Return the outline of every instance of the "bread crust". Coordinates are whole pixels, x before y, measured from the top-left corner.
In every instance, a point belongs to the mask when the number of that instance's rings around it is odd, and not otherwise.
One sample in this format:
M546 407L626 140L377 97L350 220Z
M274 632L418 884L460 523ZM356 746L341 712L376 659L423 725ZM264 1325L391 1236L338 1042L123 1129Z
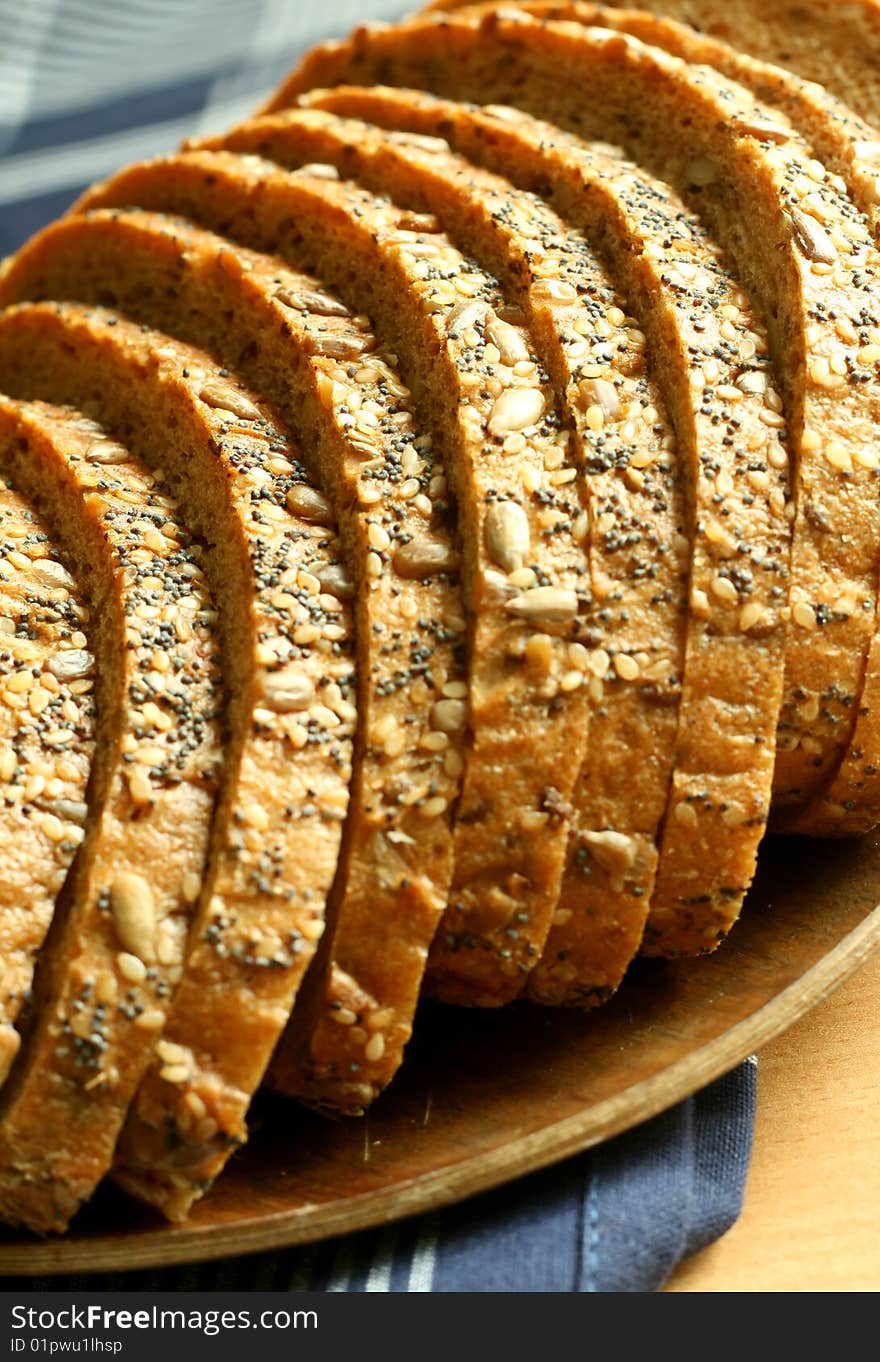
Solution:
M148 1022L117 1024L102 1052L119 1077L104 1084L87 1123L78 1122L77 1159L63 1179L65 1197L83 1196L110 1164L116 1136L137 1087L117 1154L116 1179L175 1219L184 1213L246 1136L245 1115L321 931L324 901L335 868L350 773L352 666L347 605L320 592L319 573L340 563L333 532L298 519L286 506L287 494L307 479L272 410L202 353L109 313L70 304L40 304L7 312L0 326L0 377L5 386L54 396L101 412L145 458L160 461L193 526L212 537L215 548L205 553L206 570L225 593L217 619L228 691L223 778L207 869L203 851L176 886L187 909L198 898L188 943L183 915L175 935L146 946L160 966L164 955L175 1000L147 1010ZM177 872L178 846L197 845L213 810L213 789L202 816L157 790L132 829L158 823L139 856L156 880ZM26 1111L34 1119L35 1093L52 1075L44 1051L35 1050L3 1129L9 1148L19 1155L34 1144L21 1131ZM204 714L216 721L221 704L217 677L202 698L191 690L181 738L185 759L200 775L206 759L192 739ZM86 966L59 949L52 958L60 992ZM78 928L88 942L88 965L102 946L91 922ZM307 643L294 638L300 624L311 624L320 636ZM37 1025L50 1032L55 1009L46 1000ZM157 818L176 821L173 834ZM142 896L143 878L129 895Z
M543 946L558 892L568 828L569 799L587 734L584 692L563 693L530 670L529 639L538 632L561 659L583 635L590 596L586 553L571 532L582 510L577 477L545 373L536 364L527 333L515 327L529 357L516 370L484 359L484 334L504 304L494 280L454 250L432 222L423 221L314 167L288 174L256 159L218 151L189 153L138 179L137 198L156 194L146 206L169 205L237 240L312 269L373 318L379 333L397 351L402 374L437 445L458 506L464 593L470 617L469 697L471 734L456 822L450 910L456 929L446 931L444 950L450 960L444 998L491 1007L514 996ZM486 547L485 524L489 503L514 501L529 521L529 563L503 580ZM537 516L551 506L570 528L547 541Z

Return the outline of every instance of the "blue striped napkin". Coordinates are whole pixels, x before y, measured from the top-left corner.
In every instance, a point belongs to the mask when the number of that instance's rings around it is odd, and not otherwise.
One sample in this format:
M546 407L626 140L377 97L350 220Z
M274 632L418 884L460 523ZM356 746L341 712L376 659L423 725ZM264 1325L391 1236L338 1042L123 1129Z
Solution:
M750 1151L757 1071L750 1062L673 1110L589 1153L449 1210L395 1226L304 1249L155 1272L51 1280L56 1289L288 1290L430 1292L604 1292L657 1290L678 1262L722 1235L738 1216ZM250 112L305 48L326 37L343 34L363 19L397 19L411 7L398 0L361 0L329 0L306 9L294 0L96 0L0 0L0 256L66 209L84 187L127 162L171 150L185 137L217 132ZM22 1281L0 1281L1 1289L20 1289Z
M28 1283L34 1289L75 1290L190 1291L447 1292L649 1292L660 1289L679 1261L712 1243L729 1229L739 1215L752 1138L757 1067L752 1060L670 1111L585 1154L454 1207L405 1222L308 1247L171 1269L44 1279ZM0 1290L13 1291L22 1282L0 1278Z

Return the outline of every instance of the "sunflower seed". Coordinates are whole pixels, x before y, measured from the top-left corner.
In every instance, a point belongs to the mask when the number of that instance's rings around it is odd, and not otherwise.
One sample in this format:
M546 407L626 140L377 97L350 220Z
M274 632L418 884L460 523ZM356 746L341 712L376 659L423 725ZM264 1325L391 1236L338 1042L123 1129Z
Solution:
M523 121L524 115L522 111L514 107L501 104L487 104L480 111L502 122L513 123L518 123Z
M448 329L450 333L459 334L485 319L487 311L487 306L484 302L477 300L471 300L458 305L449 316Z
M280 288L275 292L275 297L284 304L298 310L324 316L350 317L352 313L343 302L326 293L308 289L295 290Z
M245 396L231 387L215 383L204 385L199 394L200 399L212 408L227 412L244 420L258 420L261 416L259 409Z
M329 502L319 491L305 484L300 484L293 487L287 492L286 501L290 511L313 523L326 526L333 525L333 513Z
M316 572L319 582L323 591L341 600L349 600L353 598L355 593L355 584L347 570L342 564L334 564Z
M58 680L66 681L78 679L91 675L94 669L95 660L92 654L86 650L76 649L67 649L56 654L49 660L48 669Z
M512 501L501 501L491 505L488 510L485 523L485 536L487 548L493 561L508 573L523 567L530 547L530 531L527 517L521 507Z
M579 392L586 405L599 405L606 415L614 420L620 413L620 403L615 385L606 378L584 379L579 385Z
M60 819L64 819L77 825L82 826L85 822L88 812L88 805L83 802L63 799L51 800L53 801L40 802L39 806L54 814Z
M129 462L131 458L130 452L122 445L108 437L101 436L89 444L85 451L85 456L90 462L100 464L112 464Z
M516 328L500 318L494 316L486 325L486 336L498 349L502 363L511 366L519 362L528 361L530 357L528 347L524 337Z
M110 886L110 904L116 934L125 951L148 963L155 959L156 918L154 896L149 884L143 877L133 872L119 872Z
M713 183L717 178L717 165L707 157L700 156L695 158L688 163L685 169L685 179L688 184L697 187L703 187Z
M410 146L430 153L443 154L448 154L451 150L449 142L442 138L424 134L419 134L407 131L391 133L392 140L399 145ZM403 227L403 222L399 221L398 225Z
M450 546L439 541L427 538L413 540L409 543L398 548L393 557L393 564L400 576L414 580L424 579L438 573L452 572L458 567L458 556Z
M506 389L495 401L488 423L488 431L498 437L522 430L539 422L545 410L545 401L543 393L539 389L523 388Z
M297 168L297 173L315 178L324 179L330 181L334 181L339 180L340 176L337 167L329 163L317 162L307 163Z
M511 24L527 25L535 22L532 15L526 14L521 10L513 6L501 6L494 7L486 19L486 26L490 29L496 22L501 21Z
M539 281L534 287L537 294L561 302L574 302L578 296L576 287L563 280L545 279Z
M446 733L456 733L461 731L465 728L467 720L467 705L463 700L444 699L435 703L432 707L430 716L431 728Z
M577 614L578 604L576 593L573 591L550 587L535 587L515 597L506 604L506 610L531 623L562 623L570 621Z
M406 212L397 220L397 227L399 231L408 231L418 233L438 233L440 226L439 221L433 213Z
M735 381L736 386L744 392L761 395L765 393L769 384L769 378L765 373L757 372L748 372L740 375Z
M785 144L790 139L790 130L783 125L757 118L738 118L735 123L736 132L742 135L749 135L761 140L767 140Z
M822 226L812 217L797 208L791 208L790 217L793 226L795 241L802 253L811 261L832 264L837 258L836 250L830 238Z
M352 334L331 334L319 333L312 336L316 354L326 357L343 359L357 357L371 348L372 342L369 337Z
M262 699L267 706L276 712L283 713L302 711L308 709L315 699L315 686L305 673L290 667L279 671L263 674L261 680Z
M495 604L510 600L519 594L519 590L508 579L506 575L488 568L482 575L484 598L487 604Z
M72 589L74 585L74 579L61 564L50 558L38 560L33 563L32 571L35 578L47 587L56 588Z
M582 833L580 838L589 848L600 865L613 874L622 875L633 867L636 857L636 844L632 838L612 830Z

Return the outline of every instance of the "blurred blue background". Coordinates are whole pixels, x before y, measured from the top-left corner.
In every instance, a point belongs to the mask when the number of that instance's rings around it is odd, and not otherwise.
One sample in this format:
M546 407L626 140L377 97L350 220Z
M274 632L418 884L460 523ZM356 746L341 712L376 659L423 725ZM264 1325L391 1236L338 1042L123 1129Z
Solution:
M0 257L14 249L34 231L62 213L84 187L126 163L174 149L183 137L218 131L247 116L308 46L326 37L342 36L360 22L395 19L419 6L416 0L183 0L0 0Z

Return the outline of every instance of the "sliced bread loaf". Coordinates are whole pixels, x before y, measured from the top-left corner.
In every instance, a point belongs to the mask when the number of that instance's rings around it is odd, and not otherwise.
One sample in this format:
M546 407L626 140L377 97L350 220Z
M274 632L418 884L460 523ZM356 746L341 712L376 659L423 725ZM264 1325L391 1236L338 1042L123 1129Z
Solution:
M545 1002L595 1003L614 991L641 939L657 863L656 838L669 787L682 668L687 559L685 494L661 394L645 369L642 334L629 322L605 271L585 241L537 197L456 156L437 134L441 119L417 121L419 131L384 133L377 127L310 109L244 124L223 139L231 149L268 157L286 166L322 161L412 210L432 213L464 252L482 262L504 285L507 302L522 309L574 439L575 456L587 477L584 528L594 596L589 645L574 644L559 684L571 688L586 686L593 709L586 760L573 793L567 865L546 949L552 968L540 967L531 982ZM503 321L489 337L502 363L527 357ZM393 112L394 99L357 90L367 107L352 110L381 123L383 113ZM560 513L551 507L542 518L545 537L561 529ZM434 957L444 969L438 944Z
M778 107L790 120L828 170L840 176L856 207L865 214L876 242L880 233L880 132L821 86L743 53L716 38L705 36L684 24L638 10L613 10L596 5L529 4L523 8L538 17L571 19L584 24L597 24L632 34L689 62L710 66L742 84L767 105ZM811 832L816 835L845 836L862 833L880 821L880 796L875 789L880 751L876 701L880 682L880 641L875 639L871 646L853 734L842 764L833 781L802 811L794 811L784 820L788 830ZM817 41L822 29L813 31Z
M171 921L176 930L159 932L157 885L180 858L173 843L141 847L138 873L126 881L116 906L134 946L141 944L139 974L165 962L178 993L140 1021L112 1018L101 1053L119 1076L103 1084L85 1126L69 1122L52 1150L75 1135L92 1182L109 1167L117 1134L136 1086L140 1085L116 1155L116 1179L175 1218L184 1213L244 1138L247 1107L287 1018L299 982L321 933L324 901L335 869L350 772L352 664L347 606L321 590L320 574L341 568L333 532L297 517L286 503L307 481L290 442L271 410L204 354L105 312L67 304L10 308L0 323L0 384L24 395L42 394L98 413L146 459L162 467L190 522L206 537L205 569L217 584L217 622L228 690L224 775L209 864L189 866L179 888L185 902L199 901L188 944L182 915ZM143 830L165 805L168 764L163 750L176 733L159 702L136 696L140 817L132 826ZM20 1125L34 1116L36 1096L54 1077L49 1061L56 1010L51 992L44 1001L20 1083L1 1129L10 1151L26 1148ZM199 743L206 704L185 689L184 762L201 780L205 759ZM175 648L165 647L173 677L191 630L185 609L178 620L171 604L164 628ZM94 959L54 952L55 992L62 994ZM186 848L195 842L200 824L183 806L176 810L175 838ZM150 526L147 549L175 554L174 543ZM209 698L215 713L220 695L213 673ZM160 618L160 603L144 608L147 619ZM87 1190L84 1172L72 1185L80 1195ZM150 865L151 885L140 872Z
M410 1034L427 951L446 903L451 872L452 812L457 797L465 734L463 622L453 525L442 467L412 413L409 394L364 323L319 282L179 219L143 212L96 211L56 223L19 254L3 282L6 297L103 299L132 316L206 348L237 370L276 406L296 436L337 518L349 570L345 575L321 574L323 590L354 601L358 655L358 753L347 828L317 964L298 1003L296 1032L310 1101L361 1108L393 1078ZM418 579L396 567L396 554L429 535L440 556ZM296 489L289 500L320 525L329 517L325 497L306 486ZM441 816L429 800L447 801Z
M439 447L457 501L463 560L463 588L470 614L469 697L471 732L454 840L455 867L450 904L436 943L444 964L444 997L492 1006L514 995L543 947L558 892L568 828L569 799L585 743L586 692L560 689L571 643L583 641L589 597L588 563L577 529L582 508L574 465L545 374L537 367L528 334L510 322L528 357L509 367L485 355L486 329L505 307L494 280L455 250L436 226L331 176L336 172L286 174L252 157L201 151L125 172L98 193L101 200L177 210L238 240L310 267L368 314L399 356L400 368ZM506 574L486 540L491 504L502 504L519 549ZM402 553L397 566L416 577L437 564L431 541ZM566 528L548 540L538 516L555 509ZM428 808L441 817L440 798Z
M707 68L694 68L631 37L570 24L539 23L522 13L516 22L497 15L485 21L451 17L432 26L424 21L384 33L360 34L356 41L310 60L287 87L290 94L315 81L354 79L362 83L379 75L482 99L505 98L543 112L575 131L617 139L662 173L691 184L694 202L729 251L769 328L785 402L791 445L800 465L802 489L795 526L792 566L793 617L776 778L777 797L783 802L800 803L825 785L849 744L873 629L876 583L873 423L877 397L877 263L866 222L783 117L763 110L749 93ZM567 91L586 80L603 98L572 100Z
M722 0L610 0L606 6L553 6L558 9L602 10L602 26L619 27L613 11L620 10L620 27L683 56L687 55L655 35L648 39L648 26L658 19L665 29L686 27L705 36L706 48L724 46L727 50L772 64L826 89L841 102L875 124L880 124L880 96L875 75L880 54L880 8L874 0L776 0L769 5L760 0L736 0L734 6ZM424 13L479 9L469 0L435 0L423 6ZM711 55L701 59L739 80L743 75L719 65ZM520 0L499 7L514 15L520 7ZM532 13L545 6L529 3L521 7Z
M320 102L443 133L464 151L553 196L568 217L582 225L597 242L638 308L687 460L694 543L691 577L692 604L675 773L663 835L660 867L645 949L669 953L703 951L729 929L753 874L757 847L766 823L773 766L773 737L780 700L788 546L786 453L779 436L778 398L772 387L763 333L702 231L675 195L631 166L527 116L468 109L409 92L347 89L315 96ZM623 846L602 847L619 878ZM552 959L550 950L531 987L538 990ZM571 966L566 940L557 968L567 973ZM744 667L753 679L743 685Z

